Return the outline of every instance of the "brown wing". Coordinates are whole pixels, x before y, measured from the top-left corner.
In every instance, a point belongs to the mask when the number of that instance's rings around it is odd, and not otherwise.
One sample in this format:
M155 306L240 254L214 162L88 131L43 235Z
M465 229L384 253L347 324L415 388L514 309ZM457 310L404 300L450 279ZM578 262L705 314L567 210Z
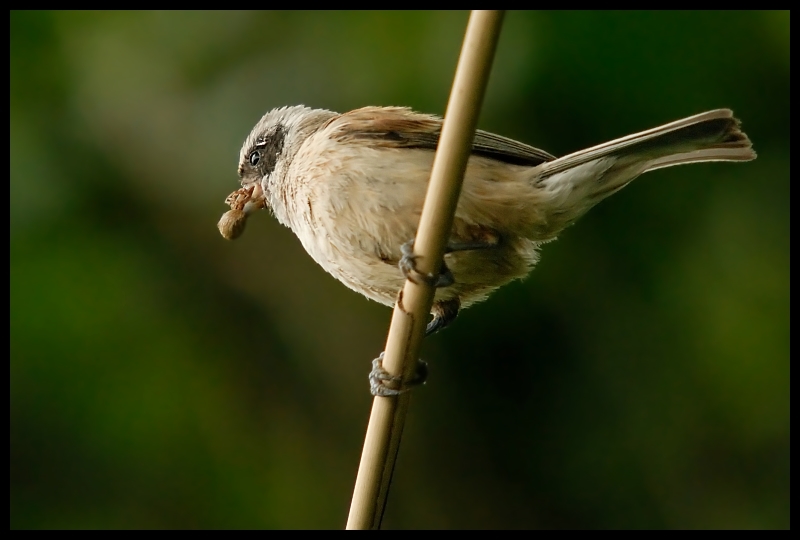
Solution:
M439 117L413 112L410 108L396 107L365 107L332 118L323 128L332 128L332 138L342 141L353 142L363 142L374 146L436 150L441 132L442 121ZM473 143L472 154L516 165L535 166L545 162L554 161L555 157L546 152L505 137L478 130Z

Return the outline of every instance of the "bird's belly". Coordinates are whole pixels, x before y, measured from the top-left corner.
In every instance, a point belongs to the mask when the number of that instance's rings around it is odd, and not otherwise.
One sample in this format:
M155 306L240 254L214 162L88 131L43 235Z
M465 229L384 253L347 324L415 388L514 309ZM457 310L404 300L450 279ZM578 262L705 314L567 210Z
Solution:
M311 257L334 277L353 290L388 307L394 305L398 293L403 286L406 278L397 266L397 257L382 258L377 247L369 242L334 243L324 234L301 237L301 241ZM493 290L509 282L527 275L537 260L536 243L523 239L507 240L498 247L451 253L446 255L444 260L454 277L454 285L436 290L435 300L440 301L458 297L465 307L482 300Z
M382 260L376 252L375 248L364 245L364 242L334 242L321 228L314 231L295 230L297 235L306 251L322 268L351 289L382 304L391 306L395 302L397 293L403 285L404 277L397 265L392 262Z

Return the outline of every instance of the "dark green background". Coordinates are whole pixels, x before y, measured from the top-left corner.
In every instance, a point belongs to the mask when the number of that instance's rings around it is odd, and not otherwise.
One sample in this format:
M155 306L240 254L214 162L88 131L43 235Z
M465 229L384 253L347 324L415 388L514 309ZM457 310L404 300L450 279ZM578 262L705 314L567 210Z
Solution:
M467 13L352 13L12 12L10 19L10 274L10 523L12 528L338 528L344 526L370 405L367 383L368 362L382 349L391 311L352 292L316 266L290 231L263 212L234 244L223 240L215 228L227 195L236 188L238 148L258 118L272 107L298 103L344 111L366 105L407 105L431 114L444 112ZM388 528L786 528L789 522L789 12L508 13L507 17L479 126L532 144L559 155L712 108L733 107L760 156L756 162L671 168L647 175L599 206L543 250L542 262L528 279L506 287L423 345L423 358L431 363L429 384L415 392L384 525Z

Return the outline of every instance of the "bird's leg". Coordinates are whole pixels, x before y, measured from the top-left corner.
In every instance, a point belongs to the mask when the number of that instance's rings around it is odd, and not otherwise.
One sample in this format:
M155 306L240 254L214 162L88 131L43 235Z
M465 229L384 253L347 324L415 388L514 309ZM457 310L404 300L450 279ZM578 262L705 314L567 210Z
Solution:
M416 260L418 256L413 254L413 239L401 246L402 255L398 266L406 277L417 284L423 281L437 288L447 287L455 284L455 279L443 260L439 275L435 277L431 274L423 274L416 269ZM460 300L456 298L435 302L432 308L433 319L429 322L426 328L426 337L445 327L455 320L460 308ZM462 251L467 251L481 249L488 249L496 246L499 240L498 236L489 235L484 239L458 242L451 240L445 248L445 254Z
M484 249L488 249L496 247L498 243L498 239L493 239L489 241L481 241L459 242L452 241L447 244L445 248L445 254L461 251L467 251Z
M438 276L434 276L432 273L424 274L418 271L416 267L416 260L419 256L413 253L414 240L413 239L401 245L401 250L402 256L398 264L400 269L406 278L417 284L426 283L437 288L447 287L454 283L454 279L452 274L443 261Z
M385 397L398 395L409 391L411 388L425 383L428 373L428 364L419 358L414 376L409 381L403 381L400 376L392 376L383 368L382 363L384 352L371 363L373 368L369 375L371 395ZM423 281L432 285L437 288L452 286L455 282L452 274L443 261L439 275L423 274L416 269L415 261L417 256L413 254L413 239L401 246L402 257L398 265L405 276L412 281L418 284ZM442 329L454 321L458 314L460 307L460 301L458 297L434 302L431 311L434 317L426 326L425 337ZM497 241L483 242L451 242L446 246L445 253L478 249L487 249L497 245ZM386 381L403 385L398 389L387 388Z
M424 384L428 375L428 364L418 358L414 375L409 381L402 381L402 377L390 375L383 367L382 363L384 352L378 357L372 361L372 370L369 375L370 387L372 395L385 397L390 396L395 396L408 391L415 386ZM425 337L443 328L455 320L459 310L460 301L457 297L452 299L435 302L432 307L433 319L427 324ZM388 388L384 383L392 382L402 384L401 388L397 389Z
M407 381L403 381L401 376L393 376L384 369L382 363L385 352L381 352L378 358L372 360L372 370L369 375L371 395L384 397L395 396L409 391L412 388L424 384L428 375L428 364L420 359L418 359L413 377ZM384 384L387 382L392 382L400 384L400 388L396 389L389 388Z
M455 279L443 259L438 277L431 273L423 274L416 269L416 260L419 256L413 253L414 240L413 239L401 245L401 258L398 265L406 278L417 284L424 282L441 289L455 284ZM492 248L497 246L499 238L496 234L484 233L487 237L481 240L461 241L449 241L445 248L445 254L461 251L466 251Z

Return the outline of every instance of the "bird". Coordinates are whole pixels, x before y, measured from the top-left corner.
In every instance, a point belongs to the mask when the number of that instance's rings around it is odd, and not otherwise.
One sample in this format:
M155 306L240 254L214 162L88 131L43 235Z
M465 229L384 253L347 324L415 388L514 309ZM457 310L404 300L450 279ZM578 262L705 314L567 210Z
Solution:
M745 162L756 158L751 142L730 109L711 110L560 157L515 140L477 129L439 276L425 276L415 270L413 244L442 127L442 118L397 106L369 106L342 113L299 105L271 109L255 124L241 148L238 165L241 188L225 199L232 209L217 224L223 236L230 239L241 234L246 218L256 210L266 209L294 232L309 255L325 270L348 287L377 302L391 307L406 279L428 282L437 286L426 335L450 325L460 311L483 300L499 287L527 276L539 260L540 246L554 239L599 202L622 189L643 173L676 165L715 161Z

